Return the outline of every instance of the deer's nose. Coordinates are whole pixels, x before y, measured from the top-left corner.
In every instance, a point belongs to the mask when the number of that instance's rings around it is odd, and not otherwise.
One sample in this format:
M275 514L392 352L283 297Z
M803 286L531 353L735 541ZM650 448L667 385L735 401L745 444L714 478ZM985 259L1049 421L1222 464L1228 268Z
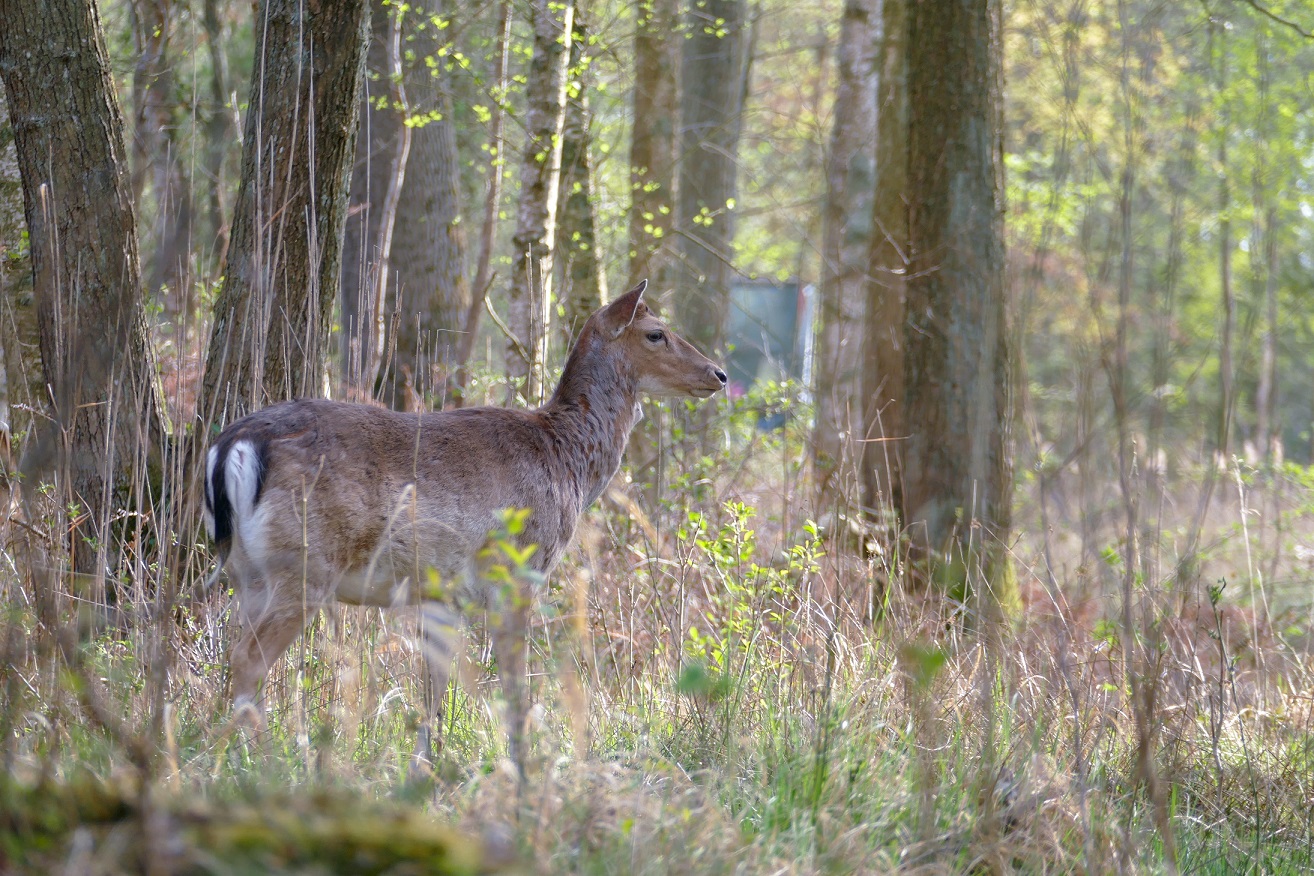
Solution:
M727 382L727 376L725 372L719 368L715 368L714 371L715 375L720 382L722 386L725 386Z

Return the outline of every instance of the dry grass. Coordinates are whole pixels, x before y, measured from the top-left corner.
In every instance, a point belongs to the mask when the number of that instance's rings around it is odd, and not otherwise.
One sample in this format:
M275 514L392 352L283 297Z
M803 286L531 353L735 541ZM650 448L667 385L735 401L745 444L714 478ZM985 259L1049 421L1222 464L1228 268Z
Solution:
M417 813L472 840L487 864L543 873L1154 872L1180 870L1300 872L1314 865L1311 789L1314 785L1314 669L1307 648L1311 602L1302 591L1314 532L1302 472L1242 473L1243 492L1219 493L1206 524L1200 582L1186 587L1174 576L1181 525L1195 506L1189 473L1155 523L1164 535L1137 555L1156 574L1138 579L1131 649L1121 618L1119 521L1111 512L1077 538L1079 502L1052 502L1043 528L1034 484L1022 487L1014 555L1023 603L1010 629L986 639L970 616L948 621L944 603L905 591L888 549L863 560L806 531L801 432L755 434L745 412L730 415L724 459L692 465L648 520L629 501L604 502L544 599L534 634L531 786L519 808L486 647L475 634L463 662L437 782L409 780L406 767L420 707L412 619L352 608L327 613L270 677L270 731L254 740L229 726L224 673L226 594L173 607L160 599L204 572L205 548L184 546L171 566L140 545L118 624L85 628L72 671L37 618L36 578L14 547L20 534L43 533L46 553L57 557L65 512L52 502L48 518L25 528L13 521L0 587L5 671L6 799L85 781L127 788L136 828L109 828L89 817L0 816L0 870L21 872L412 872L396 859L372 868L338 857L264 856L253 864L215 863L218 831L196 825L303 822L336 805L348 824L360 803L403 826ZM576 662L564 636L578 595L585 594L586 659ZM1141 765L1132 679L1149 698L1150 768ZM76 586L60 578L59 616L69 623L86 614ZM1211 601L1209 583L1225 576L1229 585Z

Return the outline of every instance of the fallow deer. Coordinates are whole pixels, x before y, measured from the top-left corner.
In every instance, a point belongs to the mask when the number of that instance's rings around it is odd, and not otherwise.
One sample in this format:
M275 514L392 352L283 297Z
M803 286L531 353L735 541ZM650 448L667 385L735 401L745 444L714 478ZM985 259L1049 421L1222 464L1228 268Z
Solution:
M319 608L334 601L373 606L421 605L422 630L456 619L454 605L430 591L433 579L480 598L479 554L504 509L529 509L520 546L537 545L528 566L546 576L571 543L579 517L601 494L617 470L633 426L641 416L640 395L706 398L726 386L726 373L652 314L643 300L646 281L592 315L579 333L553 397L536 411L481 407L418 414L326 400L298 400L276 404L233 422L218 437L206 458L205 521L218 550L218 568L229 573L237 603L233 616L238 628L230 655L230 682L236 710L253 707L261 724L260 688L271 666L298 637ZM520 737L526 705L520 681L524 671L529 599L513 599L490 632L507 702L511 758L524 775ZM421 732L420 753L429 750L429 734L440 734L450 667L450 650L427 646L431 727Z

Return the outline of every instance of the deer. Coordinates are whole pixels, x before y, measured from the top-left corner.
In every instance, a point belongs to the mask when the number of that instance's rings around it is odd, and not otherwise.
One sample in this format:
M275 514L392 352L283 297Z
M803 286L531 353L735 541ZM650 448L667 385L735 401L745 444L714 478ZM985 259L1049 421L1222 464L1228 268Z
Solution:
M545 580L571 544L580 517L600 496L617 472L632 429L642 416L642 396L707 398L726 387L727 373L659 319L644 301L646 280L590 316L576 338L555 391L546 404L532 410L484 406L423 413L399 412L365 404L306 398L278 403L236 420L219 433L206 455L204 517L218 559L210 584L226 571L235 600L228 680L235 715L253 715L257 729L264 726L263 684L269 671L323 607L336 603L382 607L418 606L426 677L426 713L412 763L430 763L441 738L453 651L440 631L461 627L462 606L455 594L487 607L492 586L482 574L487 542L508 508L529 513L516 539L536 580ZM523 689L531 597L509 599L489 631L505 701L509 758L524 780L523 729L528 705Z

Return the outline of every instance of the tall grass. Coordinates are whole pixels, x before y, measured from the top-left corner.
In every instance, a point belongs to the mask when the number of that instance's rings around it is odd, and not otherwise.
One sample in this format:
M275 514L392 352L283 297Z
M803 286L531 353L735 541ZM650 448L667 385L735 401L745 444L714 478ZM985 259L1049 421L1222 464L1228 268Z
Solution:
M1180 581L1172 553L1202 473L1179 473L1158 521L1158 579L1135 576L1133 644L1119 618L1124 554L1115 513L1093 528L1103 547L1096 558L1073 535L1077 512L1060 476L1022 485L1014 556L1023 606L1002 630L972 620L973 611L916 589L902 576L898 541L873 532L863 546L817 528L805 496L806 410L796 407L785 430L763 433L753 427L759 397L724 403L715 423L721 439L712 458L683 460L656 507L642 508L623 483L587 518L577 545L541 596L533 632L530 791L519 819L515 774L507 762L493 662L476 622L458 674L435 782L407 775L421 703L413 617L346 607L325 612L269 678L269 731L255 738L231 723L225 689L227 593L173 601L207 571L208 551L193 525L167 532L153 521L116 528L121 616L97 623L76 583L26 564L34 551L57 562L70 508L51 497L40 520L10 519L1 585L5 765L20 782L133 779L157 801L244 801L282 794L344 793L350 808L370 799L424 813L489 847L505 844L531 872L1159 872L1177 867L1188 872L1302 872L1314 865L1314 744L1308 631L1311 513L1308 472L1292 467L1265 473L1234 466L1206 524L1203 585ZM31 824L2 818L6 867L69 865L89 842L126 870L110 832L70 829L55 846L31 857ZM1151 769L1167 820L1158 817L1131 693L1136 672L1154 732ZM59 630L38 619L39 588L54 588ZM572 624L582 625L584 647L570 645Z

